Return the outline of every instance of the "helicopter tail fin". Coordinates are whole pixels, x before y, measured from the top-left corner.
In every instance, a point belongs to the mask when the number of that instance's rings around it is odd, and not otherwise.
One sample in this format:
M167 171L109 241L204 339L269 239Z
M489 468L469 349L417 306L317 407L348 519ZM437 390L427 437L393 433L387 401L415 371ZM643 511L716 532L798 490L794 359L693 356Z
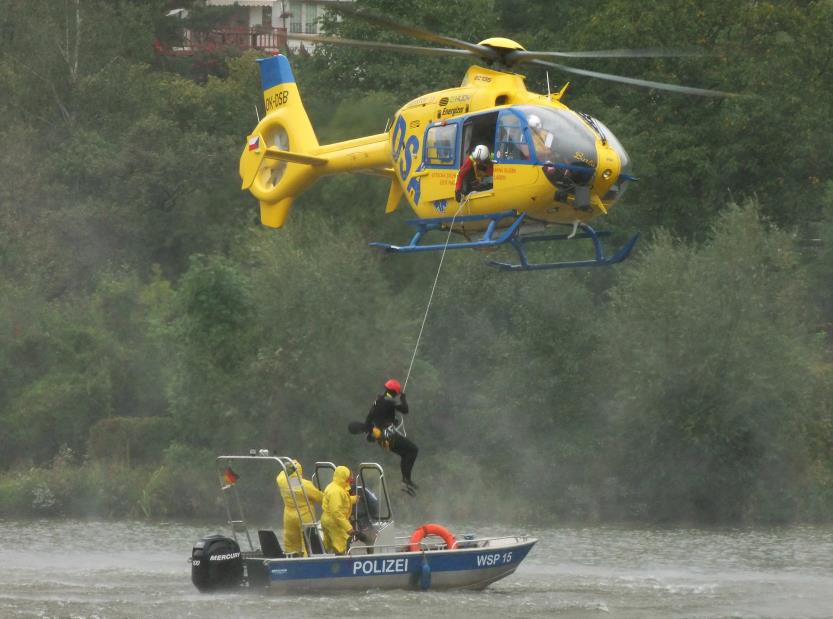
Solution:
M249 190L260 202L261 220L264 225L276 228L283 226L294 199L318 177L320 168L327 163L327 159L308 154L318 150L319 144L309 118L302 103L292 70L286 57L279 54L257 60L260 69L266 114L247 138L240 160L239 169L243 190Z

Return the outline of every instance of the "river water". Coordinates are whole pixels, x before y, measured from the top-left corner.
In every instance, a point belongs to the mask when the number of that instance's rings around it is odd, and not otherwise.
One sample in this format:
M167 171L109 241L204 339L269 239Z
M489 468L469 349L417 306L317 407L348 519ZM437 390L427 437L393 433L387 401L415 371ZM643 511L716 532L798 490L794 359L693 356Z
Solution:
M0 521L0 617L142 618L147 617L251 618L304 617L501 617L566 617L683 618L833 617L833 527L797 527L778 529L708 530L680 529L657 530L609 527L571 528L528 528L523 531L540 539L517 573L481 592L424 592L396 591L297 597L271 597L256 593L200 594L191 586L188 559L193 543L205 534L225 531L203 526L122 522L36 521ZM519 532L506 527L478 528L450 526L452 532L494 535ZM412 527L401 526L402 533L409 533Z

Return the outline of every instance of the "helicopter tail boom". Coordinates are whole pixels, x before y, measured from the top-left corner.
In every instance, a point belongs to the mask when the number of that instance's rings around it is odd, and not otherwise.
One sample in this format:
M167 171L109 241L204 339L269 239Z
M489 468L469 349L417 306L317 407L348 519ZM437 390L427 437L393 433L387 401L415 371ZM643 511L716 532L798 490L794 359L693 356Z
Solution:
M288 59L281 54L259 59L266 115L248 137L240 159L239 169L243 190L249 190L260 202L261 222L268 227L281 228L289 213L293 200L321 176L340 172L371 171L390 176L390 150L387 132L328 145L320 146L303 104Z

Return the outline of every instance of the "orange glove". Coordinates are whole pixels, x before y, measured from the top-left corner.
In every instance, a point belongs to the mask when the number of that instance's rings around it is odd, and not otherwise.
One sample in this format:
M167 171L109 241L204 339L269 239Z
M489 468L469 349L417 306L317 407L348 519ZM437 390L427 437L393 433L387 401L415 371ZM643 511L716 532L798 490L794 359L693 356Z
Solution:
M377 427L373 427L371 432L374 439L378 440L381 438L382 434L381 430Z

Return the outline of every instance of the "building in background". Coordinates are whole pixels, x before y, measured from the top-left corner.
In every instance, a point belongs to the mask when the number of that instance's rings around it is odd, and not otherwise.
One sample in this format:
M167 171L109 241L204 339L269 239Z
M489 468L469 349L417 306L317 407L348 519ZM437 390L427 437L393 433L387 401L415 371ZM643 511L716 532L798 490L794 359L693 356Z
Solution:
M319 34L321 19L327 6L340 2L352 2L352 0L205 0L206 6L238 6L238 11L234 19L239 25L242 21L256 35L257 48L271 51L283 49L280 44L284 41L291 51L312 50L315 45L308 42L303 43L293 38L293 34Z

